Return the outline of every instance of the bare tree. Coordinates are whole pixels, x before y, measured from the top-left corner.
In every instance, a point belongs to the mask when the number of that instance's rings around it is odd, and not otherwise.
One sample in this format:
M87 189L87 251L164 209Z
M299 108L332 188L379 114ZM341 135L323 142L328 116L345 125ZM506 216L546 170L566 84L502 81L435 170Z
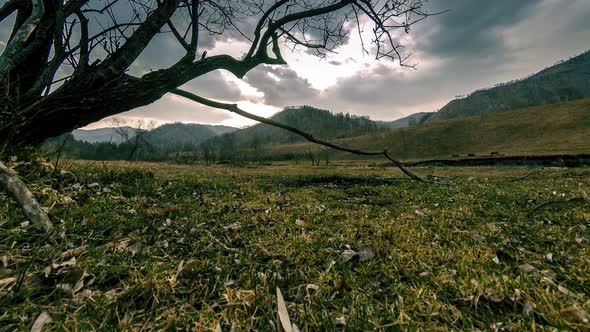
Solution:
M111 122L116 132L130 148L127 160L131 161L134 157L138 158L143 147L151 145L146 139L146 135L157 126L155 121L144 122L146 121L139 119L129 127L127 121L115 117Z
M322 56L339 46L347 35L348 22L356 22L360 26L365 20L373 24L373 50L377 58L397 59L403 65L406 58L396 41L394 30L399 29L409 31L411 25L431 15L423 9L425 0L281 0L277 1L249 0L233 1L225 0L9 0L0 9L0 23L15 14L13 31L0 58L0 139L3 145L37 144L47 138L59 135L109 116L149 104L189 81L212 71L224 69L240 79L250 70L262 64L273 65L284 65L280 44L306 48ZM138 77L130 75L127 71L142 53L150 41L165 33L172 34L186 52L173 66L152 71ZM240 59L224 54L207 56L199 47L199 39L207 34L226 35L250 42L250 48ZM119 14L124 8L133 15L123 19Z

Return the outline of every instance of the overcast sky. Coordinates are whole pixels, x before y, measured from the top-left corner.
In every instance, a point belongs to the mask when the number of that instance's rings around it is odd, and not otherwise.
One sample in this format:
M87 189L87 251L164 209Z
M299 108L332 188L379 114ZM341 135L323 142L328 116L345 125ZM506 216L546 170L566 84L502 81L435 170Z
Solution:
M414 54L406 63L418 65L416 70L401 67L387 60L375 61L373 55L363 55L357 31L352 28L347 43L322 60L302 51L292 52L282 50L289 66L261 66L253 70L241 81L227 72L217 71L196 79L186 85L186 89L209 98L240 103L243 108L260 115L269 116L287 106L306 104L334 111L367 116L376 120L392 120L417 112L435 111L458 95L530 74L590 48L590 0L431 0L428 8L430 12L448 9L447 13L427 19L412 28L410 34L401 36L402 42ZM130 121L142 118L164 122L178 121L239 126L251 125L251 121L221 110L211 109L173 95L166 95L158 102L121 115ZM184 52L175 44L172 36L154 40L130 71L139 74L171 64ZM209 55L228 53L238 57L248 48L247 44L225 38L222 40L210 40ZM9 27L0 25L0 50ZM108 119L89 127L99 127L111 124Z

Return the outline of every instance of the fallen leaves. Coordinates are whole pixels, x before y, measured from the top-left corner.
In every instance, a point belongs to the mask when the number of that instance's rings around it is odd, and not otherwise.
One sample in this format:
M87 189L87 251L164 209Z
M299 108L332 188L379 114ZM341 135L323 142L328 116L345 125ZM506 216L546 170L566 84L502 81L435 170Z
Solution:
M374 251L370 246L366 245L362 245L358 251L352 250L350 246L347 246L347 249L343 250L341 254L341 259L342 263L346 263L351 261L362 262L372 259L375 255Z
M33 324L31 328L31 332L41 332L46 324L48 324L52 322L52 318L46 312L42 312L37 318Z

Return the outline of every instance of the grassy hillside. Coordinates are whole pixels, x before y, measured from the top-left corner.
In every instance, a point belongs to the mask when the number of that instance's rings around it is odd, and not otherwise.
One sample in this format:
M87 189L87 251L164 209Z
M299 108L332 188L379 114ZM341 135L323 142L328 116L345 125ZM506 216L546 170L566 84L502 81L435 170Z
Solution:
M541 155L590 153L590 98L578 101L534 107L512 111L486 114L467 118L433 122L412 127L381 132L371 135L340 141L346 145L373 150L389 147L393 155L405 160L415 160L437 158L449 158L454 155L465 156L469 154L482 155L490 155L493 151L505 155ZM269 147L274 154L289 151L302 154L315 147L307 142L298 144L284 145ZM338 153L335 157L350 157L350 155Z
M428 118L428 122L473 116L491 112L510 110L526 107L550 104L581 99L590 97L590 51L559 63L525 79L498 85L490 89L479 90L464 98L453 100L432 116Z

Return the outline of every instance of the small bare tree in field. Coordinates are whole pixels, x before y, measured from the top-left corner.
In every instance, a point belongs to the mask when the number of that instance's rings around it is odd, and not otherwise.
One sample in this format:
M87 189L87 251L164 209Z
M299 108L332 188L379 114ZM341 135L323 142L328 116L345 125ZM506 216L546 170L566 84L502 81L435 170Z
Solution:
M353 153L386 157L411 177L418 179L385 151L363 151L341 147L315 138L302 130L245 112L236 105L216 102L179 89L185 83L216 70L224 70L240 78L254 68L263 64L276 66L287 64L281 53L281 45L287 45L284 49L305 48L321 57L334 50L345 41L350 23L359 27L368 21L372 26L371 42L363 42L363 49L377 58L396 60L403 66L407 57L402 52L394 31L408 32L413 24L431 15L424 10L426 0L144 0L6 0L0 10L0 23L14 16L12 33L0 58L0 148L37 144L48 138L60 135L110 116L153 103L167 93L173 93L207 106L223 109L294 132L313 142ZM162 34L171 34L186 52L173 64L135 77L127 72L150 42ZM199 43L204 34L227 36L249 43L249 49L239 59L225 54L206 54ZM124 10L133 13L123 20L117 13Z
M133 156L138 157L142 148L149 147L150 143L146 139L146 135L156 127L156 122L152 120L146 123L146 121L140 119L129 125L124 119L114 118L111 122L112 126L114 127L116 132L130 148L130 150L126 160L130 161L133 160Z

